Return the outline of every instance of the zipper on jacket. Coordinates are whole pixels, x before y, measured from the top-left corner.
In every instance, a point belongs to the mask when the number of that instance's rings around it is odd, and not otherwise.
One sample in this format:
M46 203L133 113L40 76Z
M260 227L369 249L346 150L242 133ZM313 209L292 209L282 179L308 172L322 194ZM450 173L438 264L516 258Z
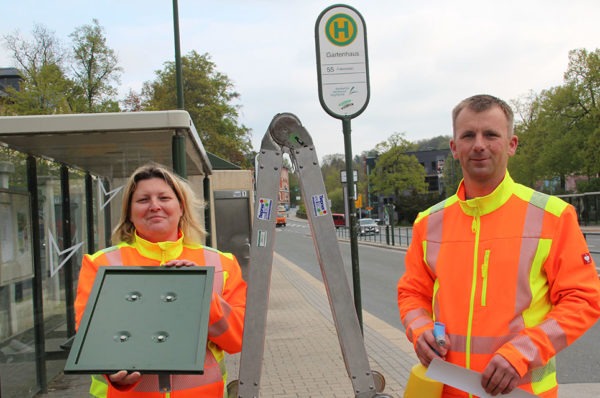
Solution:
M481 306L485 307L486 305L487 288L488 276L489 258L490 254L490 250L486 250L484 256L484 261L481 267L482 276L482 285L481 302Z
M472 225L472 231L475 235L473 261L473 271L471 291L469 309L468 324L466 340L466 368L470 369L471 338L472 330L473 317L475 297L475 293L477 285L478 261L479 240L480 232L480 221L479 208L474 208L474 217Z

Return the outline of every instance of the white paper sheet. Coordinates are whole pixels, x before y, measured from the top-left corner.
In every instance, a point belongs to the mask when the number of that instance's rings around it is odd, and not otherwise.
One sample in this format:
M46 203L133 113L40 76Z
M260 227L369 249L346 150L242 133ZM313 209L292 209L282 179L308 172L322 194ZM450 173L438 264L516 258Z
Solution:
M494 397L486 392L481 385L481 373L455 365L437 358L434 358L430 364L426 373L427 377L453 387L482 398L496 398L500 396L503 398L534 398L538 396L525 391L519 388L515 388L511 393Z

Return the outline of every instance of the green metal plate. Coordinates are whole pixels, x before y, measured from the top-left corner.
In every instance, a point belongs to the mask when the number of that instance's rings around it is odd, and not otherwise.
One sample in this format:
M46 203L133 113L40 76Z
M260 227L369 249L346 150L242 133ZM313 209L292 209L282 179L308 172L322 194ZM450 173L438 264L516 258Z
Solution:
M210 306L214 274L214 267L194 267L174 268L152 267L111 266L100 267L64 370L65 373L98 373L109 374L124 370L153 374L202 374L206 350Z

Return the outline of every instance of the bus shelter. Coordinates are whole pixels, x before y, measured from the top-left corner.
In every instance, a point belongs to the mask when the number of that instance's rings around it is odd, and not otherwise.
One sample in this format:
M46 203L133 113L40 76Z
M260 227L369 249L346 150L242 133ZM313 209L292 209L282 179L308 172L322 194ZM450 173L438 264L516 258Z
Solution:
M67 354L60 346L76 332L73 307L78 273L83 255L111 245L110 238L112 228L119 219L121 208L121 189L127 178L137 167L148 162L156 162L167 166L182 165L194 190L208 205L204 215L205 229L213 233L210 176L213 172L206 152L188 113L182 110L149 112L0 117L0 140L2 144L0 166L0 332L0 396L31 396L46 391L47 383L63 369Z

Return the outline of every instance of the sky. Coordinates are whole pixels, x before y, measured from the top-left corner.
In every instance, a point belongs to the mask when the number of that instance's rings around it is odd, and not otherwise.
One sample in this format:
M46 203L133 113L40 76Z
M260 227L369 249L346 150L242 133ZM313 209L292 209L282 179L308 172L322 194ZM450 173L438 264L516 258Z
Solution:
M398 132L413 142L451 133L451 109L463 99L474 94L485 93L510 101L562 84L570 50L582 48L592 51L600 47L600 0L452 0L355 0L344 3L356 9L365 21L369 63L370 99L365 111L351 121L353 156L369 150ZM290 112L296 115L311 135L319 158L329 154L344 153L342 122L325 113L319 102L315 44L315 24L321 12L337 2L311 0L178 0L181 55L194 51L209 54L218 71L230 78L239 94L240 122L252 130L252 146L257 150L271 120L277 113ZM0 15L0 37L17 32L28 39L35 24L41 24L50 30L68 47L69 35L77 27L91 23L95 17L104 28L108 46L115 50L123 70L119 92L122 99L130 89L139 92L144 81L152 81L165 62L174 60L173 1L141 0L56 0L48 1L20 0L3 3ZM0 44L0 67L15 66L8 49Z

